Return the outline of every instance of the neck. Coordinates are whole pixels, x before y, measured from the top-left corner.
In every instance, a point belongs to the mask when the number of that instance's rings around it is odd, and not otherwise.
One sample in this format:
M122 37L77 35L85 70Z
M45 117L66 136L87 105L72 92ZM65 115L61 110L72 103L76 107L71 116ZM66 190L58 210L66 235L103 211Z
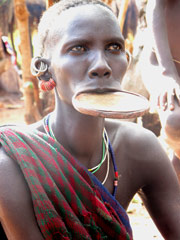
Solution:
M97 159L102 159L102 138L104 126L104 119L90 116L82 114L78 112L70 105L63 102L59 102L56 106L56 110L52 114L50 123L55 136L58 142L60 142L65 148L67 150L75 157L89 167L93 166L97 163Z

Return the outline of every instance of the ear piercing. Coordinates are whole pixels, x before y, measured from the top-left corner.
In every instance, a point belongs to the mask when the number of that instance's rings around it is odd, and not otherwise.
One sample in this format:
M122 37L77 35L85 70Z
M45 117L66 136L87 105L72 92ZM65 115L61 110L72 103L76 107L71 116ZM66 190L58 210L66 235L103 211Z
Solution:
M52 76L50 72L49 71L49 64L47 60L43 58L39 57L36 57L32 59L31 64L31 69L32 75L37 77L40 82L39 85L40 89L44 91L50 91L56 86L56 82L52 79Z

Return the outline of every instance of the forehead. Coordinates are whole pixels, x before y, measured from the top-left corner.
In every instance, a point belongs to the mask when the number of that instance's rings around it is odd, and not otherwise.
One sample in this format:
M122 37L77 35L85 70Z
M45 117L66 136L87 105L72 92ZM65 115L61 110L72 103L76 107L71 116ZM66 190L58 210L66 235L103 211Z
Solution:
M108 8L98 5L82 5L84 6L80 6L72 8L71 8L61 13L61 14L57 19L54 30L55 34L58 39L73 37L81 37L85 35L86 37L94 35L95 36L102 36L100 35L106 36L106 35L110 37L122 37L122 34L116 17Z

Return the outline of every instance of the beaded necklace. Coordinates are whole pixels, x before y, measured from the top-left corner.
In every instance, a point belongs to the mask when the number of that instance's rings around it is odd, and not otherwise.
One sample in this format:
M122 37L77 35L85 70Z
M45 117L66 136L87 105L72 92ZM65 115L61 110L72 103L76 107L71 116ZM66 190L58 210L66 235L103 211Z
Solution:
M109 154L107 142L104 136L104 131L103 134L103 154L102 159L100 163L94 167L90 169L87 170L93 173L93 174L99 170L102 164L106 159L106 156ZM106 147L106 152L105 150Z
M110 142L106 131L104 127L103 136L103 155L100 163L96 166L87 170L89 171L93 173L94 173L99 170L102 164L106 159L107 156L107 170L106 175L102 183L103 184L105 183L108 177L109 171L109 153L111 154L112 162L113 162L114 172L113 191L112 195L115 196L116 194L118 183L118 173L114 154L113 149ZM50 114L43 119L44 130L45 128L46 133L56 141L58 141L57 140L54 134L50 125ZM106 152L105 150L106 147Z

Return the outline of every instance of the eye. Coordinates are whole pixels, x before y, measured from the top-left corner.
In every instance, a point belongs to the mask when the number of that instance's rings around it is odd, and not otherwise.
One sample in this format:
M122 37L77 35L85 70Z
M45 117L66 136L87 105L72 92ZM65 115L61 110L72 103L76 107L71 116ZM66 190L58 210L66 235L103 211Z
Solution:
M76 54L80 54L86 52L87 50L88 49L84 46L82 45L78 45L76 46L72 46L74 47L70 48L69 52Z
M111 43L106 46L106 50L116 53L117 53L123 50L123 46L121 44L117 43Z

